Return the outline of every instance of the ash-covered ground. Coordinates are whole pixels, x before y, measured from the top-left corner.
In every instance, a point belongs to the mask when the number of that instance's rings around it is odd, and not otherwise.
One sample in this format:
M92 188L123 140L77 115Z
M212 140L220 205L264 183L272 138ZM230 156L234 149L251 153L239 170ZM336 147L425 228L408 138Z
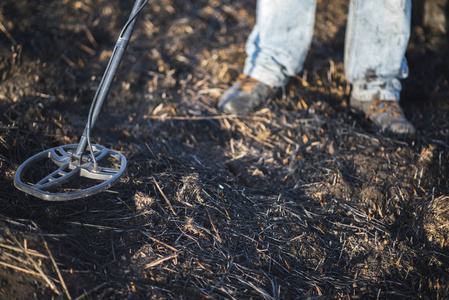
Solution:
M77 143L86 123L89 107L116 40L131 11L132 1L107 0L19 1L3 0L0 4L0 299L436 299L449 297L449 79L448 39L438 22L429 22L424 1L414 1L412 34L407 55L411 74L403 83L402 106L418 133L411 139L380 134L368 121L348 109L349 87L343 73L344 35L348 0L319 0L314 39L304 71L291 80L287 88L258 112L247 117L223 115L215 108L219 95L229 87L242 70L245 41L254 23L255 0L149 1L139 18L131 42L91 137L93 142L123 153L128 159L128 174L108 191L83 199L64 202L47 202L17 191L12 182L18 166L29 157L51 147Z

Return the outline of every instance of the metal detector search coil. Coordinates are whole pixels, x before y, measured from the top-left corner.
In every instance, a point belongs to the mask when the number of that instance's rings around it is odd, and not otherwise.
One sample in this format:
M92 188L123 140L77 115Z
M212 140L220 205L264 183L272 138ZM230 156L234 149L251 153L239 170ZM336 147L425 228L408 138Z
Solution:
M85 128L78 144L56 147L41 152L28 159L17 169L14 180L15 186L22 191L44 200L53 201L64 201L87 197L105 190L112 186L125 174L127 161L123 155L115 151L90 143L90 133L95 124L102 105L106 98L124 53L125 52L138 16L148 0L136 0L129 18L119 36L110 59L92 102Z
M63 201L77 199L87 197L107 189L116 183L126 173L126 160L125 156L115 151L96 145L92 145L93 151L95 157L96 165L90 153L82 156L81 160L74 160L73 156L79 144L73 144L52 148L39 153L25 161L18 169L15 175L15 184L18 189L44 200L59 201ZM47 164L48 169L51 169L50 163L57 169L38 181L33 183L24 182L27 176L42 163ZM88 186L79 190L70 188L69 183L81 179L90 182Z

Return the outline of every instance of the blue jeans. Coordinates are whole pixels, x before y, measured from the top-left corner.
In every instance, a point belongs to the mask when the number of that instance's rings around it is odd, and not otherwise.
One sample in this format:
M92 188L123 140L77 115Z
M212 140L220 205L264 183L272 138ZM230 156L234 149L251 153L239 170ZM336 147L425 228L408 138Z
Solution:
M400 79L407 77L408 69L406 61L404 57L410 34L411 6L411 0L351 0L349 8L346 31L344 64L346 78L353 86L351 97L361 100L371 101L375 99L386 100L398 99L401 88ZM289 77L302 71L307 52L312 41L316 7L316 0L258 0L257 5L256 23L246 43L246 48L247 57L243 72L248 75L268 85L275 86L284 86Z

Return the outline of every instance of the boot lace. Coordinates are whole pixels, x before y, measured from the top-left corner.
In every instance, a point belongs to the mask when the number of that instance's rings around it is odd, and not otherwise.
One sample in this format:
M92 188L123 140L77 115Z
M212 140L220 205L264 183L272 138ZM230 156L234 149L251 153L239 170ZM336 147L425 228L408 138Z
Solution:
M241 84L236 88L239 90L241 90L250 93L257 92L261 84L259 81L245 74L241 74L237 79L237 81Z
M398 101L391 101L375 100L369 111L367 113L365 118L369 118L371 114L381 114L387 112L389 117L394 118L404 118L402 111L398 103Z

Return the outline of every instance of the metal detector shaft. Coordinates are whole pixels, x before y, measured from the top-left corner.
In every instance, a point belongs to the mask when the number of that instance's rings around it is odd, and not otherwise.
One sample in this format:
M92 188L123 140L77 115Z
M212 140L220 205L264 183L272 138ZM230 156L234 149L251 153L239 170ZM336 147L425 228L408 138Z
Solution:
M139 13L143 6L148 0L136 0L127 23L120 35L116 43L107 67L94 97L89 114L89 118L77 148L73 156L79 160L86 148L88 141L88 132L95 124L102 106L107 96L125 51L128 45L131 36Z
M127 162L125 156L115 151L90 143L90 132L97 120L102 105L106 98L124 53L128 45L135 23L140 12L149 0L136 0L130 16L122 30L115 46L107 67L98 87L90 108L87 122L79 143L71 145L60 146L45 150L29 158L18 168L14 177L14 184L19 190L48 201L64 201L88 197L107 189L119 181L125 174Z

